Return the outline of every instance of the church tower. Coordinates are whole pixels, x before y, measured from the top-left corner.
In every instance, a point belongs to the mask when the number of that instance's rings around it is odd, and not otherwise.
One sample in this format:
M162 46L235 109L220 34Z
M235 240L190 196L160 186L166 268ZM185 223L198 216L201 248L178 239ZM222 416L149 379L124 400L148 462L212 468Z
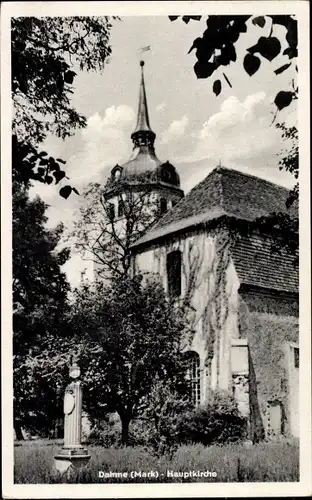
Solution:
M156 154L154 145L156 136L150 125L146 93L144 75L144 61L140 61L141 73L138 110L136 127L131 136L133 144L133 151L129 160L124 164L114 166L105 187L105 197L106 201L111 203L111 207L115 217L123 218L123 193L130 190L139 194L143 192L149 192L149 202L152 203L155 210L159 217L160 217L176 204L184 195L180 187L180 178L174 166L169 161L163 162L159 160Z

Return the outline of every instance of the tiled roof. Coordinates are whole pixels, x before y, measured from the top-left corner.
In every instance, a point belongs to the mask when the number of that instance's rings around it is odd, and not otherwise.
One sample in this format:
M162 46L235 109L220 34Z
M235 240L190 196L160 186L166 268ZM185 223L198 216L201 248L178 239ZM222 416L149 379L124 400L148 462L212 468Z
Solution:
M142 237L134 245L135 247L146 244L150 244L167 236L178 233L212 220L225 216L251 221L259 217L268 215L274 212L286 212L286 202L289 192L286 188L274 184L268 181L230 169L223 167L217 167L200 183L191 190L188 195L184 198L164 216ZM233 248L232 254L236 270L241 283L294 293L298 291L298 269L294 266L293 257L285 252L281 254L273 253L270 240L246 236L239 239ZM292 208L291 213L296 212L296 208Z
M298 293L299 277L299 272L298 267L294 263L294 257L285 252L277 253L273 253L271 245L271 240L253 236L251 237L241 237L232 248L232 255L236 271L240 282L249 285L293 293Z
M226 215L245 220L253 220L258 217L264 216L274 212L286 212L285 204L289 191L285 188L260 178L231 169L223 167L217 167L201 182L197 185L176 205L169 211L141 238L134 244L137 246L202 223L222 215Z

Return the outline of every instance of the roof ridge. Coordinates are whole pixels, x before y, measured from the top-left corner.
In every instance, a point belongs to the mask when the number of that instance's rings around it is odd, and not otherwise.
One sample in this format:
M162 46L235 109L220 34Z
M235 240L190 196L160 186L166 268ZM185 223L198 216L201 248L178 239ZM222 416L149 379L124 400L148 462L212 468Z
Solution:
M223 176L222 176L220 171L222 167L221 166L216 168L217 173L219 173L219 179L221 187L220 196L220 203L221 207L225 209L224 196L224 189L223 180Z
M223 166L217 166L207 175L209 176L214 172L216 171L221 172L223 171L227 173L232 172L239 175L244 177L248 177L256 180L259 181L259 180L266 183L285 191L290 192L290 189L286 187L263 178L253 174L243 172L237 169L225 167Z

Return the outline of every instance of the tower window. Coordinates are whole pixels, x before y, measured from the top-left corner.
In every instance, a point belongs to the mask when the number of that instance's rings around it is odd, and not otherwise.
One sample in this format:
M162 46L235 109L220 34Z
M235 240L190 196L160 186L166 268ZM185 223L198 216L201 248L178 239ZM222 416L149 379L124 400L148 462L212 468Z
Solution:
M121 176L122 169L118 164L112 169L111 176L112 180L116 182L117 181L119 180Z
M124 214L124 203L122 199L120 199L118 203L118 217L122 217Z
M182 264L181 251L173 251L167 255L167 270L168 288L169 298L178 298L181 294L181 278Z
M114 220L115 218L115 207L114 203L110 203L108 204L107 213L110 220Z
M186 353L187 357L187 371L186 378L190 381L191 387L191 392L192 400L195 406L198 406L200 403L201 384L200 377L200 359L198 354L194 351L190 351Z
M163 214L167 212L167 200L163 198L161 198L160 201L160 213Z
M295 368L299 368L299 348L295 347L294 350L294 366Z
M179 180L175 169L168 161L161 166L161 180L166 183L172 184L178 186L179 184Z

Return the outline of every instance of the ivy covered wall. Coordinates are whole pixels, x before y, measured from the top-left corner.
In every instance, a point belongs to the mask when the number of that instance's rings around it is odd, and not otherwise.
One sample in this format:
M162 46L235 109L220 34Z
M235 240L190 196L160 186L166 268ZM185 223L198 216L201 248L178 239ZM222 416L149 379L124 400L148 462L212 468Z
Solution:
M241 296L239 311L240 323L240 336L248 339L249 353L250 402L251 410L251 436L254 441L267 437L273 437L276 431L272 418L281 420L281 433L287 435L291 434L290 425L290 391L299 389L290 385L297 382L289 375L288 361L285 351L289 342L297 343L299 334L298 303L296 297L277 296L245 291Z

